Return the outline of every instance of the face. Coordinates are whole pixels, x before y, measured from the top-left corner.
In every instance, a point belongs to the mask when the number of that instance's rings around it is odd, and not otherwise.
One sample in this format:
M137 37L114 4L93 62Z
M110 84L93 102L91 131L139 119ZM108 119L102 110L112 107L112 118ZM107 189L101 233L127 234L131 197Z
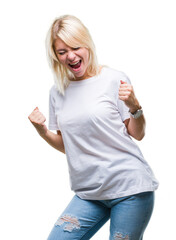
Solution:
M76 80L80 80L88 78L87 70L89 58L89 53L88 49L84 47L72 48L65 44L61 39L57 38L54 43L54 46L55 52L61 64L68 68L74 75L76 79Z

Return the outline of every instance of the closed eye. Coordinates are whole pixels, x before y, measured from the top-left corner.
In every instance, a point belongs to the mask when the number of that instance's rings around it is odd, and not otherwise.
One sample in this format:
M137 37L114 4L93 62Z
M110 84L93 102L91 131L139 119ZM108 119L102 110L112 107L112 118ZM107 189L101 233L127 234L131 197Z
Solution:
M60 55L63 55L67 52L65 51L58 51L56 52ZM75 51L80 49L80 47L75 47L77 48L73 48L71 49Z
M66 52L58 52L59 55L62 55Z
M73 50L77 50L81 48L79 47L75 47L77 48L72 48Z

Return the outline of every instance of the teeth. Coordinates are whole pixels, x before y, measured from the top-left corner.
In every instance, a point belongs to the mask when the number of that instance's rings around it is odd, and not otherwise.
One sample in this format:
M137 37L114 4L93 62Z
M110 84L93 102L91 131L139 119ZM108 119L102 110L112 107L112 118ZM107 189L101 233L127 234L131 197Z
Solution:
M75 63L69 65L75 65L80 62L78 61Z

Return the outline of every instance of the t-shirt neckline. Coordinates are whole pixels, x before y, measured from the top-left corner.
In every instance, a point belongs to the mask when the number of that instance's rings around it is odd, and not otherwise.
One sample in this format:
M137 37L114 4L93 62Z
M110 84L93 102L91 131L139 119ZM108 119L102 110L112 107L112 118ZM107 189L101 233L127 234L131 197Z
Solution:
M76 81L78 80L73 81L75 80L70 81L69 86L78 86L87 84L91 82L93 82L97 79L98 79L100 75L101 75L104 70L105 66L103 66L99 74L86 79L80 80Z

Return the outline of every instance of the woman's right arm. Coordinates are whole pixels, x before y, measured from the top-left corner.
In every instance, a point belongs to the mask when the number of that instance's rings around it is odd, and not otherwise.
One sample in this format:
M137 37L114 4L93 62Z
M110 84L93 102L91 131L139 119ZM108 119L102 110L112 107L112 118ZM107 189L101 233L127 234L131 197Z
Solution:
M63 153L65 153L65 150L63 141L62 136L60 131L56 132L58 133L56 134L47 129L46 125L43 123L47 120L46 119L43 114L39 111L38 107L36 107L33 111L28 117L28 118L36 129L40 136L49 144L56 149Z

